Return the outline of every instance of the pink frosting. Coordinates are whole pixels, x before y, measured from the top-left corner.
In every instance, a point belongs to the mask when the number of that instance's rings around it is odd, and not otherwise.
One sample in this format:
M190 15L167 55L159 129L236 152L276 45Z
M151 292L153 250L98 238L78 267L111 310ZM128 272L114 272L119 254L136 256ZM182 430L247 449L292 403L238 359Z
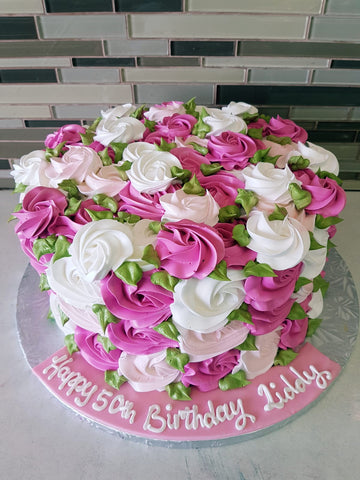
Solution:
M56 221L59 215L63 215L67 205L67 201L65 195L58 190L40 186L32 189L24 196L22 208L20 211L13 214L19 220L15 228L16 233L22 232L25 238L39 237L48 235L48 230Z
M292 141L296 143L300 141L303 143L307 141L308 135L306 131L291 120L287 119L284 119L278 115L276 117L272 117L268 124L264 119L260 119L255 122L249 124L247 128L263 128L263 136L272 135L279 137L289 137Z
M178 278L187 279L192 277L200 279L205 277L214 270L215 266L223 259L225 252L223 241L215 229L202 223L198 223L187 220L182 220L178 222L170 222L165 224L166 230L160 231L157 238L156 249L161 260L161 266L172 275Z
M200 165L204 163L206 164L210 164L210 161L205 157L196 151L192 148L188 147L178 147L171 150L172 154L177 157L181 164L183 169L188 169L196 175L198 179L203 176L200 170Z
M173 301L173 296L171 292L159 286L153 284L150 279L151 275L154 271L144 272L142 279L135 286L126 284L117 277L113 272L101 281L101 292L105 303L110 312L118 318L129 321L130 325L140 329L155 326L171 316L170 305Z
M213 228L215 228L223 240L225 248L225 254L223 259L226 261L228 268L238 269L242 268L251 260L256 260L257 253L249 249L250 248L240 246L232 237L233 233L233 229L236 224L234 223L219 223Z
M296 282L300 274L302 267L302 262L294 267L289 269L279 271L275 271L277 277L259 277L251 276L246 279L244 286L246 294L245 301L256 309L262 311L271 311L279 307L289 300L294 290Z
M257 335L262 335L270 332L280 325L287 317L289 313L294 302L294 299L290 298L280 306L272 309L273 310L262 311L256 310L253 306L249 305L248 310L251 314L253 325L249 324L249 328L252 334Z
M208 147L209 153L208 158L221 164L225 170L240 169L245 168L248 164L249 158L253 157L258 148L256 142L250 137L243 134L230 131L226 131L217 136L211 136L208 143Z
M72 217L73 221L78 224L83 225L92 221L90 216L86 210L86 209L97 212L98 211L102 211L109 210L97 204L91 199L87 199L87 200L82 201L78 210Z
M240 358L240 351L236 349L232 349L217 356L200 362L189 363L184 366L184 373L181 378L182 383L187 387L191 385L197 386L200 391L204 392L217 389L219 380L229 374L238 363Z
M176 137L186 137L191 134L192 129L197 122L197 119L191 115L187 114L179 114L177 113L171 116L163 118L162 124L158 124L156 127L157 132L173 140Z
M335 180L327 177L323 179L319 178L311 169L305 169L294 172L298 180L302 181L302 188L310 192L312 197L312 201L305 209L308 214L319 214L325 217L336 216L340 213L345 206L346 202L346 195L343 189L339 186Z
M108 327L106 332L111 342L120 349L129 354L135 355L144 354L149 354L161 351L169 347L177 348L179 343L162 335L151 328L140 328L133 327L129 322L123 321L116 323L111 323Z
M49 148L55 148L59 144L65 141L69 144L74 144L80 142L81 138L80 134L86 134L86 129L80 125L74 124L69 124L61 127L56 131L48 135L45 140L45 146Z
M118 361L121 353L120 349L110 350L108 354L104 349L102 345L98 340L98 334L85 330L80 327L76 327L75 332L75 342L80 350L81 354L86 361L95 368L102 371L111 370L117 370L118 366Z
M236 177L232 174L228 172L224 171L219 171L218 173L211 175L198 177L200 184L209 191L220 207L224 207L230 205L234 205L238 193L238 189L244 189L244 182Z
M37 260L33 252L33 243L35 239L25 237L22 232L19 232L18 236L22 250L26 254L29 259L31 266L36 270L39 275L46 272L49 263L53 255L54 254L46 254L42 256Z
M294 348L302 344L305 339L308 326L308 317L300 320L288 320L288 319L283 322L283 326L280 339L279 347L283 349Z

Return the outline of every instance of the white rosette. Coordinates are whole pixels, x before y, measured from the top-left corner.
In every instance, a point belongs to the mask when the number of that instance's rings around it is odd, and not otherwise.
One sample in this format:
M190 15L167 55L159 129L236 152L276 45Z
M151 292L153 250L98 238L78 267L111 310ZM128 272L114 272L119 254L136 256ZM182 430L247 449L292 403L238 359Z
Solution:
M223 132L228 131L239 133L247 133L247 125L245 121L240 117L231 113L227 113L219 109L213 108L205 108L208 114L209 115L203 118L203 122L208 125L211 129L207 136L213 135L215 136L219 135ZM196 109L201 111L201 106Z
M69 248L73 263L82 277L88 282L92 282L104 278L110 270L115 270L127 259L133 254L133 237L131 227L111 219L103 219L97 221L91 222L80 227L74 238L72 243Z
M49 180L45 174L45 170L48 165L48 163L45 158L45 151L41 150L35 150L26 155L22 156L17 162L13 164L13 170L9 173L13 177L16 184L22 184L31 187L42 186L49 187Z
M63 257L52 263L50 263L46 273L48 282L51 290L67 303L81 309L84 309L95 304L104 304L101 293L100 285L99 282L88 282L79 272L76 268L71 257Z
M137 160L146 152L151 151L149 152L157 151L156 145L154 144L149 143L145 142L133 142L128 145L124 150L122 156L122 162L128 161L132 163L136 160Z
M274 220L270 221L266 215L261 211L253 210L247 222L247 230L251 238L248 248L258 253L257 260L260 263L266 263L276 270L284 270L293 267L303 260L308 252L310 247L310 238L309 233L305 227L298 221L287 216L282 220Z
M108 165L100 168L97 172L93 172L86 176L83 183L78 186L79 191L83 194L89 197L92 197L97 194L104 194L110 197L116 196L125 185L127 183L123 180L122 180L117 169L114 165Z
M50 310L55 321L58 327L65 335L72 334L75 332L76 324L70 318L64 325L63 323L60 311L61 309L58 295L52 292L51 291L49 299Z
M322 312L324 304L323 300L323 296L320 289L316 292L312 292L312 297L309 303L310 310L307 312L307 316L310 318L314 319L319 317L319 316Z
M157 240L157 236L149 227L151 220L146 219L142 219L135 223L132 228L133 248L133 252L127 260L135 262L140 266L143 271L148 271L154 268L155 266L141 259L144 253L144 248L149 245L155 246Z
M176 222L184 219L191 220L198 223L204 223L208 225L213 226L217 224L219 220L218 217L220 207L212 196L208 190L204 196L189 194L187 194L181 189L173 193L166 194L160 197L160 203L164 209L164 213L162 219L163 222Z
M149 392L154 390L163 391L167 385L177 380L182 375L179 371L169 365L166 361L166 350L147 355L131 355L123 351L119 359L119 367L118 371L120 375L124 375L133 389L138 392Z
M327 244L329 236L326 229L319 229L315 227L313 233L314 238L323 248L314 249L309 251L304 258L303 261L304 266L301 272L301 276L311 280L319 275L323 270L326 262L327 256Z
M151 151L147 150L135 160L134 160L130 169L126 172L131 183L134 188L141 193L154 194L160 191L164 191L173 183L178 180L171 175L171 168L175 166L182 169L182 166L179 160L175 156L168 152L155 150Z
M258 113L258 109L255 107L249 104L242 102L236 102L232 101L226 106L222 107L222 111L228 114L237 115L241 116L247 113L251 115L254 115Z
M148 111L144 113L144 117L151 121L156 121L157 123L162 122L164 118L173 116L175 114L185 114L186 112L185 108L181 102L171 101L166 103L162 105L154 105L150 107Z
M228 315L234 310L240 307L245 297L245 293L243 284L244 274L239 270L228 270L227 275L231 281L222 281L207 277L200 280L193 278L181 281L175 286L174 293L174 301L170 307L175 325L187 329L202 333L208 333L213 332L225 326L227 322Z
M296 150L291 151L287 156L287 160L293 156L297 156L300 155L304 158L308 159L310 163L308 167L310 169L315 173L320 169L337 175L339 174L339 164L337 159L335 155L331 152L322 147L309 142L308 141L306 145L300 142L298 142Z
M125 104L110 108L104 111L101 111L101 115L103 119L106 119L110 117L118 117L118 118L131 116L130 115L135 112L136 108L134 105L130 104Z
M293 200L288 189L291 182L292 183L301 184L286 164L284 169L275 168L273 164L265 162L259 162L257 165L245 167L242 171L245 184L245 189L252 191L265 200L269 202L283 204L287 204Z

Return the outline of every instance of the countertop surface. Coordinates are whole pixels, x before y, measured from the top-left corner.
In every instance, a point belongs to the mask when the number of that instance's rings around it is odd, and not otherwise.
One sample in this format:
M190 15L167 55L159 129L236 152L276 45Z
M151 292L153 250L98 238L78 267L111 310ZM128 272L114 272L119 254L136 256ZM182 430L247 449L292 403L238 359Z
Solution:
M16 324L16 305L18 288L28 262L21 250L13 231L14 223L6 222L18 199L9 189L0 192L1 206L1 304L2 334L0 340L0 403L0 465L1 477L12 480L73 479L86 480L101 479L141 480L145 479L228 480L286 480L309 479L344 480L358 478L360 467L359 445L360 441L360 341L356 342L351 357L340 376L331 388L311 409L281 428L254 439L219 447L191 448L167 448L163 446L153 446L123 439L105 430L95 427L66 408L45 389L34 375L24 358L18 339ZM358 249L360 234L360 192L348 192L348 203L341 216L345 221L339 225L335 241L338 251L347 264L359 294L360 288L360 271L358 257Z

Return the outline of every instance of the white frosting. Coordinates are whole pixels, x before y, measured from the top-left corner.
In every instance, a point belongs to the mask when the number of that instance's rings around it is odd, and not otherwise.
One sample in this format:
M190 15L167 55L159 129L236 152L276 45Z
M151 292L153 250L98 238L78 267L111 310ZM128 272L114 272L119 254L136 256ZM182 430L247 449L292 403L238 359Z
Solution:
M206 108L206 110L209 115L203 118L203 122L208 125L212 129L206 136L215 135L219 135L223 132L228 131L246 133L247 131L247 124L242 118L232 114L215 108ZM201 106L196 109L201 110Z
M61 318L59 297L52 292L50 292L49 301L50 309L53 316L59 329L65 334L63 335L73 334L75 331L76 324L71 317L64 325Z
M183 168L180 162L175 156L168 152L155 150L153 151L146 151L133 162L131 168L127 173L133 187L141 193L155 194L157 192L165 190L173 183L177 180L171 176L171 167L175 166L179 168Z
M247 222L247 230L251 238L248 248L258 253L257 260L260 263L268 263L273 269L282 270L292 268L304 259L309 250L310 244L310 238L307 229L298 221L287 216L282 220L276 220L270 221L264 213L259 211L253 210Z
M217 224L219 220L218 217L220 207L208 190L204 196L189 194L187 194L181 189L173 193L165 194L160 198L160 202L165 211L162 218L162 221L167 222L175 222L184 219L191 220L198 223L204 223L208 225L213 226Z
M180 281L175 287L174 296L174 303L170 306L174 323L180 327L202 333L209 333L225 326L227 322L227 316L234 310L240 307L245 297L243 284L244 274L239 270L228 270L227 274L231 281L221 281L213 279L209 277L199 280L194 278Z
M126 183L119 175L118 171L114 165L108 165L100 168L97 172L93 172L86 176L84 183L78 185L78 188L81 193L87 196L92 197L97 194L104 194L110 197L117 195Z
M105 111L101 111L101 116L106 119L110 117L116 117L120 118L123 117L127 117L134 112L135 112L136 108L136 107L131 104L125 104L110 108Z
M292 299L296 299L294 300L298 303L301 303L312 293L313 289L313 283L311 282L301 287L298 291L293 293L291 296Z
M140 158L145 152L150 151L157 151L156 145L145 142L133 142L128 145L124 150L122 156L122 160L123 162L128 161L132 163L136 160Z
M339 164L337 159L335 155L331 152L320 146L314 144L310 142L307 142L308 146L305 145L300 142L298 142L296 150L290 152L287 157L288 159L292 156L298 156L299 154L310 161L309 169L310 169L316 173L319 169L338 175L339 173Z
M129 256L128 261L134 261L141 267L143 271L147 271L153 269L155 266L141 259L143 258L144 248L148 245L153 245L154 247L158 236L148 227L152 220L142 219L134 224L132 228L133 253Z
M321 313L323 309L323 296L320 289L316 292L312 292L312 297L309 303L310 310L307 313L308 317L311 318L318 318Z
M327 244L329 236L326 229L319 229L315 227L313 233L315 239L319 244L324 246L324 248L317 249L309 251L306 255L303 260L304 265L301 274L304 278L312 279L319 275L323 270L326 262L327 254Z
M292 201L292 198L288 189L290 183L295 183L301 185L287 165L284 169L275 168L273 164L265 162L259 162L258 165L245 167L242 172L245 184L245 189L250 190L266 200L273 203L286 204Z
M166 350L147 355L131 355L124 352L123 351L119 359L119 373L125 376L134 390L140 392L149 392L153 390L163 390L166 385L175 381L180 374L181 373L166 362Z
M181 102L172 101L167 103L163 105L154 105L150 107L148 111L144 113L144 117L151 121L162 122L163 118L170 117L175 114L185 114L186 110Z
M73 306L83 309L94 304L104 304L101 294L101 291L99 282L89 282L79 273L74 264L71 257L64 257L59 259L55 262L50 264L46 272L49 285L51 289L63 300Z
M21 184L33 187L38 186L49 186L49 180L45 174L45 170L48 165L48 163L45 158L45 151L41 150L35 150L26 155L22 156L16 164L14 162L13 169L10 173L13 177L16 184Z
M96 134L93 139L107 146L112 142L130 143L129 142L141 139L145 131L145 127L142 122L133 117L128 116L136 109L132 105L128 104L108 110L105 112L101 112L103 117L96 129Z
M222 111L228 114L236 115L240 115L241 116L246 113L248 113L252 115L258 113L258 109L255 107L249 104L242 102L237 102L231 101L227 106L223 107L222 106Z
M72 243L69 248L69 252L72 256L72 260L80 275L88 282L92 282L104 278L110 270L116 270L125 260L131 256L133 252L132 233L131 227L111 219L102 219L102 220L91 222L80 227L74 238Z

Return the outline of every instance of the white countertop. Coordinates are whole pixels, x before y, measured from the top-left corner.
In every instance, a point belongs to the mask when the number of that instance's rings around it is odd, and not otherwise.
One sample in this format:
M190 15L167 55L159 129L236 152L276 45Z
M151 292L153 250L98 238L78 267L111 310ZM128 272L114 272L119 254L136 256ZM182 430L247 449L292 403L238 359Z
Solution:
M360 467L359 447L360 443L360 341L358 340L348 363L335 383L319 402L297 419L277 430L258 438L216 448L181 449L153 446L126 440L91 425L60 404L39 382L24 359L17 337L16 320L16 304L18 287L28 261L21 251L13 231L14 223L6 223L10 213L17 201L17 196L8 190L0 191L2 236L1 253L1 303L2 333L0 340L0 403L0 466L1 478L12 480L72 479L87 480L99 479L144 480L150 479L193 480L293 480L302 479L333 480L358 478ZM360 231L360 192L348 192L348 204L341 216L345 221L339 225L335 241L337 249L349 267L358 291L360 291L360 270L358 258Z

